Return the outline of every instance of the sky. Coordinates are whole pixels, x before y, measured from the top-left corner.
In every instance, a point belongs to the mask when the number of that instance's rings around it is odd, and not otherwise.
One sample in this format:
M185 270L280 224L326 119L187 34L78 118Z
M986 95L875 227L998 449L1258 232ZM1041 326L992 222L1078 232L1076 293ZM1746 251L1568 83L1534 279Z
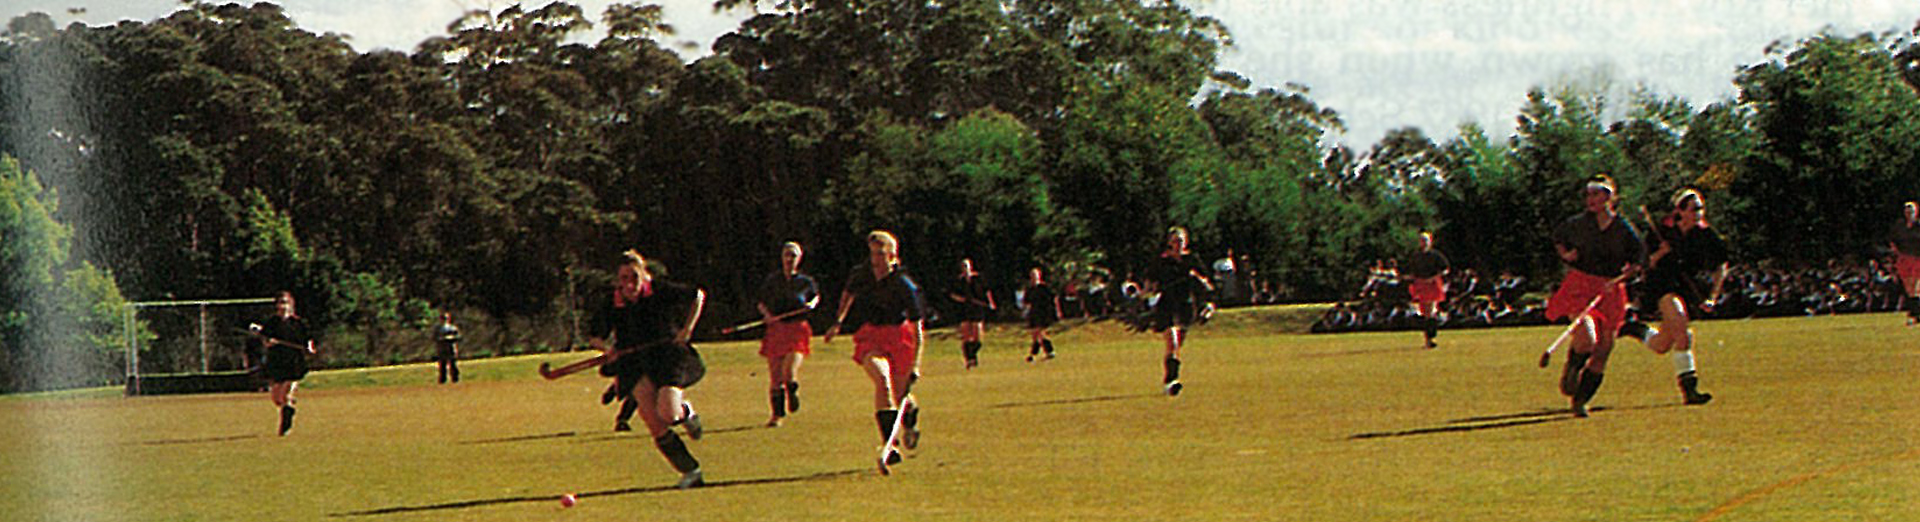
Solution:
M1779 40L1794 41L1828 29L1840 34L1911 30L1920 19L1919 0L1185 0L1196 12L1222 20L1232 33L1235 45L1222 54L1221 67L1244 75L1261 88L1293 83L1308 86L1316 103L1340 112L1349 129L1332 140L1365 149L1391 129L1416 126L1438 142L1454 136L1461 123L1476 122L1497 138L1511 134L1515 116L1529 87L1559 85L1571 78L1608 78L1622 101L1627 89L1643 85L1660 94L1679 96L1700 106L1734 96L1732 80L1739 67L1764 61L1767 44ZM410 51L421 39L444 33L446 25L468 9L498 9L511 3L504 0L283 0L279 2L302 29L346 34L357 51L387 48ZM76 21L97 25L126 19L153 20L179 8L177 0L0 0L0 17L39 11L52 15L60 26ZM664 7L668 23L677 27L673 48L689 59L705 52L712 39L734 28L746 12L713 13L710 0L651 0ZM596 18L608 0L575 1Z

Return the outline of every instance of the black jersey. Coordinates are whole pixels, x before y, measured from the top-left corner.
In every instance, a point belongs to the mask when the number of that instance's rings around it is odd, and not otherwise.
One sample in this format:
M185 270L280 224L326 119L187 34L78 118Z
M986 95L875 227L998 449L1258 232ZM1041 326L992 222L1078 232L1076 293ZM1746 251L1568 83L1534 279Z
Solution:
M1418 279L1427 279L1438 276L1450 269L1450 262L1439 250L1429 249L1413 253L1406 262L1400 264L1400 272Z
M628 348L672 339L684 323L698 292L694 287L655 278L639 298L617 307L611 300L605 302L593 315L589 323L588 336L605 338L611 334L616 348Z
M1057 296L1050 286L1044 283L1028 286L1025 290L1024 299L1028 307L1028 313L1030 317L1042 317L1053 318L1058 316Z
M765 306L769 312L777 316L785 313L806 309L809 302L813 302L819 294L817 283L808 275L797 272L789 278L783 271L775 271L766 278L762 285L759 303ZM806 321L810 312L798 312L780 322L795 322Z
M948 293L949 298L957 302L962 302L967 306L978 307L985 310L989 304L988 288L983 278L977 275L957 277L952 284Z
M1920 225L1909 226L1903 216L1899 221L1895 222L1890 229L1889 241L1900 255L1920 257Z
M1191 302L1204 299L1206 286L1193 274L1205 274L1205 268L1192 255L1168 256L1163 255L1153 259L1146 274L1157 286L1163 302L1170 298L1180 302Z
M874 279L870 265L862 264L852 270L847 280L846 293L852 296L853 301L842 326L844 331L856 331L865 324L892 325L923 319L925 313L925 303L920 289L903 268L897 267L881 279Z
M1592 213L1582 212L1564 221L1553 229L1552 238L1555 245L1573 249L1577 254L1576 260L1567 264L1572 268L1591 275L1610 278L1620 275L1624 266L1629 264L1645 266L1647 258L1647 251L1636 230L1617 213L1608 227L1602 230Z
M1675 281L1687 279L1699 273L1716 269L1727 260L1727 248L1723 239L1714 231L1709 228L1697 228L1683 232L1677 227L1662 223L1655 226L1655 234L1649 238L1648 251L1658 250L1660 244L1666 244L1670 250L1648 269L1648 278Z
M275 315L260 323L260 337L252 340L253 345L248 348L250 353L260 353L263 347L265 360L263 366L264 373L270 381L284 382L301 380L308 372L307 347L312 338L304 321L298 317L282 317ZM279 340L285 343L271 343L267 339Z

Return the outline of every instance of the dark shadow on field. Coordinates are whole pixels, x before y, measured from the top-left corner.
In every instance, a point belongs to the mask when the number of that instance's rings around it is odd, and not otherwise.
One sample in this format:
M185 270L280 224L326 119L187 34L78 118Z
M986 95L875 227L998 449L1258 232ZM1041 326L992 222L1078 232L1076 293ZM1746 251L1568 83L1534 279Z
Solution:
M525 495L519 496L460 501L414 506L400 506L329 514L329 518L352 517L453 510L505 504L536 502L559 502L559 495ZM833 479L851 476L867 472L868 468L861 468L789 477L776 477L752 479L709 481L698 489L703 489L802 482ZM577 493L575 498L608 497L622 495L656 493L681 491L673 485L627 488Z
M1158 393L1146 393L1148 394L1125 395L1064 399L1023 402L1002 403L989 406L989 408L994 409L1075 404L1145 399L1165 396Z
M462 445L471 445L515 442L572 437L577 436L576 432L569 431L556 433L535 435L518 436L488 439L465 441L458 442Z
M1426 351L1423 347L1416 345L1412 345L1404 347L1395 347L1364 349L1347 350L1332 352L1299 354L1300 358L1320 358L1353 356Z
M262 435L254 434L240 435L186 439L171 439L147 441L141 442L142 445L154 446L204 443L225 442L260 438Z
M611 441L637 437L644 437L644 432L607 432L585 435L572 431L542 434L462 441L457 444L466 445L493 444L554 439L578 438L576 442L585 443ZM711 435L746 431L756 429L760 425L747 425L734 427L705 430L704 435Z
M1448 421L1446 425L1403 430L1360 433L1348 436L1346 440L1355 440L1402 437L1443 433L1456 433L1506 428L1575 420L1568 408L1550 408L1526 412L1470 417ZM1588 409L1594 414L1611 411L1633 411L1680 407L1678 403L1619 407L1597 406Z

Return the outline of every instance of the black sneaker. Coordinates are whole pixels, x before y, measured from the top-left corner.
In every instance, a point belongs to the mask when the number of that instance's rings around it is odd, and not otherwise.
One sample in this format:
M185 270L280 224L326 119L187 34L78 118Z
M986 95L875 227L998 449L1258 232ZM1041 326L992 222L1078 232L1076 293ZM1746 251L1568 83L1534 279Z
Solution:
M800 400L797 394L800 385L794 381L789 381L786 385L786 400L789 413L797 413L801 406Z
M1178 396L1181 392L1183 388L1183 384L1176 380L1169 382L1165 385L1165 393L1170 396Z
M283 437L290 431L293 425L293 419L297 411L291 406L284 406L281 410L281 420L279 425L278 434Z
M1713 399L1713 395L1706 393L1693 393L1687 394L1683 402L1686 405L1705 405Z
M632 428L628 421L622 420L617 421L613 431L618 432L631 432Z

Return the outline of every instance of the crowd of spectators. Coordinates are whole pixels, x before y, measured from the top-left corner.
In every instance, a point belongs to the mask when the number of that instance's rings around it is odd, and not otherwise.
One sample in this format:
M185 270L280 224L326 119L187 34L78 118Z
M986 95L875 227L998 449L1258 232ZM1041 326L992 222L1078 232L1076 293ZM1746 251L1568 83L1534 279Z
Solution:
M1835 261L1822 266L1786 268L1762 265L1732 265L1717 306L1706 319L1795 316L1896 311L1900 305L1900 286L1890 264L1874 260L1863 266ZM1462 328L1547 324L1542 299L1552 289L1507 272L1489 281L1483 280L1473 269L1465 269L1448 274L1449 300L1442 304L1442 328ZM1337 303L1312 325L1312 332L1321 333L1418 329L1405 288L1389 260L1370 266L1368 281L1352 300Z

